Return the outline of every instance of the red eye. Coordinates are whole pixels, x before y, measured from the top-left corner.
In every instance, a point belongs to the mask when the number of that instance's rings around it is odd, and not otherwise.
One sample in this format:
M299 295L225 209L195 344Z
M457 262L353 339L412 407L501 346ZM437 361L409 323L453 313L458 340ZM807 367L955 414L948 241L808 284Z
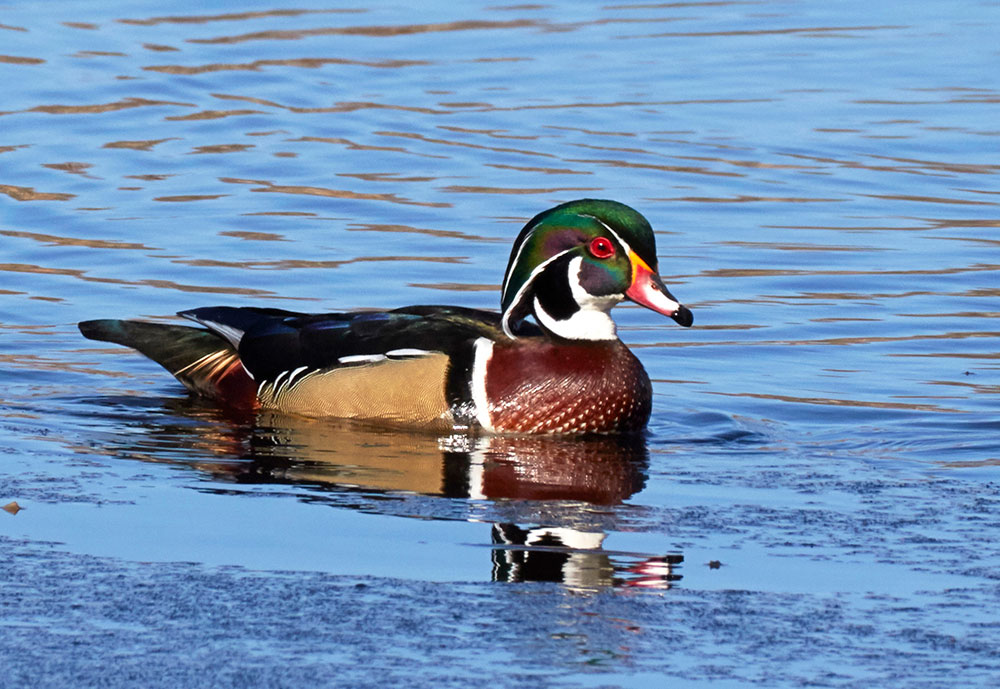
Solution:
M589 246L589 250L592 255L599 259L604 259L609 258L615 254L615 248L611 241L605 237L597 237L590 242Z

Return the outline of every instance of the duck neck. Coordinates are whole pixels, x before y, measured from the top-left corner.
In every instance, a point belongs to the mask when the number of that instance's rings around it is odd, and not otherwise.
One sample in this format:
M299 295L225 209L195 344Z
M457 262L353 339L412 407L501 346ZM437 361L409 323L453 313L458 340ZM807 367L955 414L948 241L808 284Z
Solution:
M612 341L617 339L616 326L609 313L612 307L622 300L623 295L594 296L582 288L579 278L581 259L577 257L566 261L559 269L545 270L534 279L530 301L530 313L541 328L552 336L571 341Z

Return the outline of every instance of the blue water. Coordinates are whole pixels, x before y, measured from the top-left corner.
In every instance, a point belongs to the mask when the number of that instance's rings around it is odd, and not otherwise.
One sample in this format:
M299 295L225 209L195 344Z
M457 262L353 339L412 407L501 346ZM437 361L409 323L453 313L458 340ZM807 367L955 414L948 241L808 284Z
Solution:
M0 20L0 429L0 503L22 507L0 513L1 659L9 684L24 686L466 686L486 676L499 687L530 686L995 686L1000 522L1000 384L999 9L995 2L560 3L517 5L435 3L294 9L265 4L13 2ZM320 311L440 303L495 309L510 243L526 219L553 204L584 196L613 198L637 207L656 228L661 274L696 317L688 330L635 306L615 310L619 330L655 380L650 434L637 446L577 441L470 441L276 417L234 418L190 397L157 366L123 349L83 340L74 324L101 316L168 320L181 309L225 303Z

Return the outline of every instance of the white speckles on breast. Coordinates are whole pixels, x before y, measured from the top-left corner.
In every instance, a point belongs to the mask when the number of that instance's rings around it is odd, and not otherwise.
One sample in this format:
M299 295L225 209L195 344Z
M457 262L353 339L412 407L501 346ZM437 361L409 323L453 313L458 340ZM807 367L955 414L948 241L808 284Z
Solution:
M491 398L491 415L496 430L502 432L570 434L591 433L610 433L640 430L648 419L650 404L649 380L638 361L624 346L619 344L597 353L593 350L583 352L591 365L581 367L570 359L565 368L553 366L536 377L526 376L521 380L504 377L504 384L493 388L494 394Z

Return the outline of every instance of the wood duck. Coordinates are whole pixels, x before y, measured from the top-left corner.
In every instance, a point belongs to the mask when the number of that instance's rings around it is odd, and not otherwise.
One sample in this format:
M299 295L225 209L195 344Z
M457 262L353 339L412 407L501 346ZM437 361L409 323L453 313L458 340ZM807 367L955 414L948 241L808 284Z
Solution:
M503 281L500 313L454 306L413 306L378 312L311 314L256 307L208 307L179 312L204 328L123 320L89 320L79 324L84 337L130 346L161 364L189 389L234 409L271 409L305 416L346 418L383 425L493 433L605 434L641 432L651 411L651 383L641 363L619 339L609 310L626 298L690 327L693 314L670 294L658 274L654 234L647 220L632 208L615 201L584 199L562 204L534 216L516 237Z

